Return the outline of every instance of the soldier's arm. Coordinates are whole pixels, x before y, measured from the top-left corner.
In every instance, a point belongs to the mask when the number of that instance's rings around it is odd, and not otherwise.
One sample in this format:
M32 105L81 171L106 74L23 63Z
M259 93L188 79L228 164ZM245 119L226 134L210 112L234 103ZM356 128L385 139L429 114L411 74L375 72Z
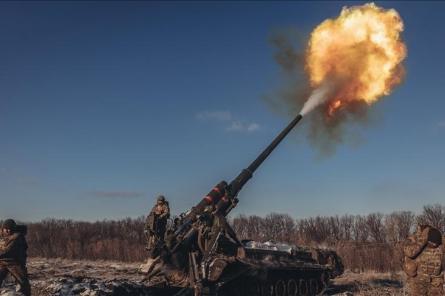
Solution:
M14 251L14 250L20 246L20 240L18 239L18 235L14 235L10 238L12 239L7 239L4 244L1 245L0 250L0 258L4 258L8 256L10 252Z
M162 218L169 218L170 214L170 210L168 205L164 205L163 208L163 214L159 216Z
M427 244L427 240L425 239L416 239L413 237L409 237L405 243L404 248L404 252L405 256L406 256L413 259L417 257L421 252Z
M144 231L147 232L151 232L153 225L152 226L153 222L153 210L147 215L146 220L144 227Z
M445 237L443 237L442 240L442 272L444 272L445 274L445 244L444 246L445 241Z

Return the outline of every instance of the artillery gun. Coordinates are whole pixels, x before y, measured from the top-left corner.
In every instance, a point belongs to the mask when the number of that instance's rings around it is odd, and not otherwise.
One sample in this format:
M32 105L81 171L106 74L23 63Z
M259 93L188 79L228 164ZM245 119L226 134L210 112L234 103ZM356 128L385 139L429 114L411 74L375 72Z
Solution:
M145 266L149 285L158 290L156 295L233 296L237 295L268 296L308 295L322 295L330 279L341 274L343 270L341 259L334 251L281 244L269 242L240 241L226 220L227 215L238 203L237 195L256 170L303 117L299 113L255 160L230 183L223 181L218 184L194 207L177 221L167 233L165 239L157 244Z

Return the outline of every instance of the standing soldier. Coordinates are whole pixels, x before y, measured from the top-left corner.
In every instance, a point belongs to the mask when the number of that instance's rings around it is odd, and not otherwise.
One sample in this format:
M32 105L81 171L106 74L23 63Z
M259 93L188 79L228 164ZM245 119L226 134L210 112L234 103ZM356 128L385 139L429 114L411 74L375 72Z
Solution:
M404 269L408 277L408 283L409 295L416 296L439 296L444 295L443 285L444 283L444 249L442 235L440 231L433 227L428 225L419 225L415 234L409 237L406 241L404 247Z
M25 239L26 231L26 226L22 225L17 225L14 220L8 219L4 221L2 228L3 239L0 245L0 287L8 274L12 275L19 287L19 291L26 296L30 296L31 294L26 265L27 253L26 254L28 246Z
M147 234L148 242L148 250L152 251L157 244L164 241L164 236L166 231L167 221L170 215L169 203L168 202L163 195L159 195L156 203L147 217L145 229L145 233Z

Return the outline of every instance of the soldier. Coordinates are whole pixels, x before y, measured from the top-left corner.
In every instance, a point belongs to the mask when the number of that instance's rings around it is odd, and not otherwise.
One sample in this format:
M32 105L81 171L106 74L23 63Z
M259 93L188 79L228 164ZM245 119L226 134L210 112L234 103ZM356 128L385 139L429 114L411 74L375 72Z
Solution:
M147 217L145 229L145 233L147 234L148 238L148 249L153 250L157 243L164 241L165 232L166 232L167 221L169 217L170 213L169 204L163 195L160 195L157 199L156 203Z
M427 225L419 225L415 234L411 236L405 241L404 250L404 269L408 277L408 285L409 295L416 296L435 296L444 295L443 285L444 283L444 249L441 232L434 227Z
M26 226L22 225L17 225L14 220L8 219L4 221L2 228L3 239L0 248L0 287L8 274L12 275L19 287L19 291L26 296L31 296L31 291L26 267L27 251L28 246L25 239L26 231Z

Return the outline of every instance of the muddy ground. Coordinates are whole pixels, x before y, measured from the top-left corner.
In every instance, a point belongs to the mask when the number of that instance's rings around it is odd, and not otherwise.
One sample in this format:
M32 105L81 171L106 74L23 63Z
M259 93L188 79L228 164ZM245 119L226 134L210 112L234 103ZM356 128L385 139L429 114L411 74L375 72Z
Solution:
M77 261L61 259L46 259L34 258L29 260L28 267L34 296L47 296L51 295L60 296L100 296L117 295L121 296L130 295L136 296L141 295L159 296L159 291L145 288L147 283L143 275L138 272L139 264L131 263L96 261ZM402 274L360 273L344 272L346 273L333 281L327 295L404 295ZM0 290L0 296L14 296L19 295L15 290L13 283L9 281Z

